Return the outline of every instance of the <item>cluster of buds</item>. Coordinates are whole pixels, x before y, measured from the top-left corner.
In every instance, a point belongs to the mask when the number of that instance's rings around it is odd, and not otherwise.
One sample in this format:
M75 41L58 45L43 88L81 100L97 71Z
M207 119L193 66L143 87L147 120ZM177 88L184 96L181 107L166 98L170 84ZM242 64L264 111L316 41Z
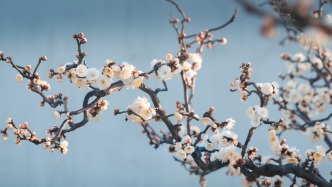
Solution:
M2 136L3 140L7 140L8 139L8 135L7 131L13 129L14 125L13 120L12 118L7 118L6 122L7 124L5 129L4 130L0 130L0 131L2 134Z
M196 35L195 40L198 45L207 45L205 46L209 49L213 47L215 47L217 42L221 43L221 45L225 45L227 43L227 39L223 37L224 38L214 40L213 37L212 33L207 30L203 32L200 32ZM191 47L191 44L186 45L189 47Z
M46 143L45 141L42 146L45 150L46 149L50 148L50 147L52 144L52 138L51 137L47 137L46 139ZM54 148L49 150L52 152L54 151Z
M251 75L253 71L253 69L251 67L251 63L249 62L244 62L246 63L242 63L241 67L240 65L240 70L242 73L239 79L236 79L235 81L231 83L231 87L233 87L232 91L233 90L246 90L250 81Z
M45 91L49 91L51 88L50 84L46 83L48 82L44 80L41 80L39 75L37 74L39 73L34 73L36 74L31 75L30 79L33 80L28 83L27 88L30 90L41 91L41 92L45 90Z
M31 132L28 128L29 125L28 122L23 123L17 126L14 123L12 118L7 118L6 122L7 124L5 130L0 131L3 135L3 139L5 140L8 138L8 134L7 131L9 130L13 130L13 134L16 135L15 143L19 145L21 144L21 140L26 140L32 142L38 142L40 141L39 137L38 139L35 132Z
M47 130L46 133L47 136L52 137L52 134L58 131L59 129L60 128L56 125L55 124L52 128Z
M262 186L282 186L282 184L283 182L281 177L277 176L273 177L263 177L259 180L259 184Z
M297 163L301 162L301 157L298 155L297 154L298 150L295 148L291 148L286 144L286 140L283 139L280 144L280 147L275 151L277 151L277 155L286 158L287 162L291 164L299 164Z
M86 44L87 42L87 38L83 35L85 34L81 32L78 34L75 33L73 36L73 38L78 39L81 44Z

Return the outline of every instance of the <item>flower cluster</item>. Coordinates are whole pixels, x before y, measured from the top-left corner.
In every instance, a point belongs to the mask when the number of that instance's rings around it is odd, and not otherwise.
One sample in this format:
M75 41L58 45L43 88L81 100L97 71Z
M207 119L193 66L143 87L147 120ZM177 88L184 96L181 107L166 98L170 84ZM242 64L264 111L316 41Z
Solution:
M178 58L173 58L171 54L166 55L166 57L169 62L167 64L166 62L162 60L158 60L154 59L151 63L151 68L154 72L157 79L160 80L167 81L165 80L170 80L173 76L174 75L178 74L180 71L179 67L180 67Z
M235 90L243 91L246 91L246 89L248 86L250 82L252 71L253 73L253 69L251 67L251 63L249 62L244 62L246 63L242 63L242 65L240 67L240 72L242 73L239 79L236 79L233 83L232 81L231 85Z
M173 145L169 145L171 146L169 148L170 152L174 152L174 156L178 159L180 160L184 160L188 162L193 162L193 159L191 155L195 150L195 149L193 146L192 141L190 137L190 136L187 135L182 138L181 142L177 142Z
M253 70L251 67L251 63L249 62L244 62L240 67L241 75L239 79L237 77L235 81L231 83L231 87L232 87L231 91L239 91L241 101L244 102L246 101L250 93L247 88L250 84L250 80Z
M263 119L268 117L268 111L265 107L261 107L257 105L256 106L250 107L247 109L245 113L248 118L250 118L251 122L251 125L254 127L258 127L261 123Z
M232 174L240 175L240 168L238 164L241 158L241 155L236 151L236 147L234 146L227 146L225 147L221 147L218 151L211 154L211 161L217 160L222 162L224 163L229 162L229 166L228 169L231 173Z
M77 65L76 68L72 68L67 71L68 67L72 67L76 65L76 61L74 64L68 63L64 67L63 65L58 68L58 72L55 74L59 75L64 74L68 76L69 80L73 83L78 87L84 90L88 89L92 86L94 86L101 90L106 89L110 87L114 77L120 80L130 88L135 88L139 87L142 83L144 78L145 77L141 76L142 72L138 70L132 65L126 62L123 62L122 65L118 66L111 60L106 60L106 65L100 69L92 68L88 68L86 65L82 64Z
M328 130L329 129L327 125L324 123L316 122L316 124L311 128L312 136L311 140L314 141L320 141L324 140L324 136Z
M150 120L156 113L155 109L150 107L150 103L147 98L143 97L137 97L132 104L133 105L128 106L127 111L127 118L132 121L140 124L144 121Z
M49 91L51 88L50 84L46 83L48 82L44 80L41 80L40 75L39 77L38 73L35 73L31 79L32 81L29 82L27 86L27 87L29 90L42 91Z
M316 146L316 150L311 150L311 149L306 151L307 158L312 161L316 164L319 164L320 161L324 159L323 158L326 156L325 150L323 146Z
M287 162L293 164L297 164L301 161L301 157L298 155L297 154L298 150L295 148L291 148L286 144L286 140L282 140L280 143L278 136L276 134L276 130L272 129L270 129L268 133L269 137L269 141L271 145L271 149L274 154L280 157L281 157L285 158Z
M279 84L277 82L274 82L270 83L256 83L257 88L259 88L262 93L266 96L271 96L269 97L277 96L279 93Z
M14 122L12 118L7 118L6 122L7 124L5 130L1 131L3 140L7 140L8 136L8 131L12 130L14 135L16 136L15 143L19 145L22 143L22 140L26 140L32 142L40 141L40 137L39 139L36 135L36 132L33 132L28 128L29 126L28 122L23 123L19 125L18 126L14 124Z
M187 60L183 61L182 65L183 75L187 84L189 85L192 83L192 79L196 76L198 71L201 69L202 65L202 59L200 55L201 54L195 53L189 53L188 56Z

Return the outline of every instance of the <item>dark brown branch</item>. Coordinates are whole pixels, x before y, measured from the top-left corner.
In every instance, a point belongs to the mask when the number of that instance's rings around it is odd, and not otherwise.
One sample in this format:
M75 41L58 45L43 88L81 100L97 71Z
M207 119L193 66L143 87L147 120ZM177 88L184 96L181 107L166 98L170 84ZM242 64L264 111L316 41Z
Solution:
M257 127L252 127L248 132L247 139L246 137L245 144L243 146L241 153L242 158L244 157L246 150L250 141L252 136L253 136L254 132Z
M164 111L159 99L157 96L157 94L151 89L144 84L141 84L139 88L141 90L149 95L153 103L155 108L156 108L156 113L161 116L162 121L163 121L172 135L173 139L177 140L175 141L180 141L180 138L177 133L177 129L175 129L172 123L169 119L164 116L166 116L166 112Z
M323 178L300 167L296 165L292 164L278 165L280 166L270 164L266 164L258 167L251 163L247 162L244 165L241 170L246 177L252 180L256 180L257 178L261 176L265 176L270 177L278 175L283 176L287 174L293 174L298 177L302 178L312 183L321 187L331 187L332 185L332 184L327 181ZM251 171L247 170L250 169Z

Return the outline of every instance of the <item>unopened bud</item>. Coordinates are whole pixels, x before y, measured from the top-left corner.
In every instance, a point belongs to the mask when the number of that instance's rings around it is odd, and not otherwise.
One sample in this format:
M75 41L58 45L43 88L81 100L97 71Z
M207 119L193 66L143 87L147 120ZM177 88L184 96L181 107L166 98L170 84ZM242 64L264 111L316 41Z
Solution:
M78 35L79 40L80 39L84 39L84 33L82 32L81 31Z
M7 64L8 63L12 62L12 60L11 56L8 56L6 59Z
M170 59L171 61L173 57L172 54L167 54L166 56L166 60L170 61Z
M222 45L226 45L227 43L227 38L222 38L220 41L220 42Z
M42 61L46 61L47 60L47 56L42 56L41 59Z
M81 38L81 42L82 44L86 44L87 42L87 38L83 38L82 40Z

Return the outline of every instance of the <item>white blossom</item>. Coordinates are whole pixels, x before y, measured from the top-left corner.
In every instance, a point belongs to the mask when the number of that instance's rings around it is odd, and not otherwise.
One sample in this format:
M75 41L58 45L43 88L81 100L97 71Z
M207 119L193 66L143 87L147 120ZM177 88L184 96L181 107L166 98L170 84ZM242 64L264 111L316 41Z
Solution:
M268 110L266 108L262 107L257 107L256 112L257 110L257 114L263 118L267 118L268 116Z
M249 107L245 112L246 116L249 118L251 118L253 116L255 112L254 107Z
M104 70L105 74L111 78L113 78L114 75L114 71L109 67L105 67Z
M166 65L162 65L157 71L157 75L160 79L164 80L168 80L172 78L171 68L170 67Z
M54 114L53 112L54 119L59 120L61 116L60 117L60 112L58 111L54 111Z
M226 124L224 127L224 129L228 129L228 130L232 129L235 124L236 121L234 119L230 118L229 118L225 120Z
M76 75L80 77L85 77L87 74L88 73L87 68L85 65L81 64L77 66L75 70Z
M132 76L132 72L135 68L134 66L126 62L123 62L122 64L123 68L122 66L120 74L119 77L119 79L124 80L125 80L131 77Z
M182 144L190 144L191 143L191 139L189 135L187 135L183 137L181 141Z
M101 74L99 70L95 68L89 68L88 70L87 68L87 73L86 77L88 81L94 81L98 79L100 75Z
M305 57L303 53L296 53L298 54L294 54L292 58L293 61L300 62L304 61Z
M57 72L61 74L65 72L66 68L64 65L62 65L58 67Z
M175 112L177 113L174 113L174 117L176 121L178 121L182 120L183 117L182 114L179 113L179 112Z
M138 88L140 85L141 87L141 85L143 82L144 78L141 76L140 76L136 78L131 81L130 86L132 88Z
M147 98L143 97L138 97L134 100L133 104L128 107L129 108L135 113L138 114L136 115L132 114L128 115L127 114L128 119L137 123L139 123L143 120L140 118L143 118L145 120L150 120L156 113L154 109L150 107L150 103Z
M213 123L214 122L210 119L212 118L207 117L203 117L200 121L201 123L205 125L209 125Z
M192 79L196 74L197 73L193 70L191 69L189 70L184 72L184 77L188 79Z
M212 151L214 146L213 145L212 143L206 143L205 146L206 150L211 151Z
M159 62L157 59L155 59L151 61L151 69L153 69L155 65Z
M183 150L182 149L178 150L175 154L175 157L179 159L180 160L182 160L186 158L187 157L187 153Z
M184 149L184 151L188 154L192 154L195 150L196 149L192 146L186 146Z
M109 88L112 82L111 78L108 77L104 75L101 75L96 81L97 87L102 90L107 89L105 88Z
M262 117L259 115L253 115L251 118L251 125L254 127L258 127L260 125Z
M268 95L272 94L273 91L273 87L271 83L264 83L263 85L262 83L261 89L262 93L266 95Z
M68 143L65 139L64 141L60 142L60 146L62 149L66 149L68 147Z
M190 53L189 56L189 60L194 63L198 63L201 64L202 63L202 59L199 53Z
M21 74L17 74L15 77L16 82L22 82L23 80L23 76Z

